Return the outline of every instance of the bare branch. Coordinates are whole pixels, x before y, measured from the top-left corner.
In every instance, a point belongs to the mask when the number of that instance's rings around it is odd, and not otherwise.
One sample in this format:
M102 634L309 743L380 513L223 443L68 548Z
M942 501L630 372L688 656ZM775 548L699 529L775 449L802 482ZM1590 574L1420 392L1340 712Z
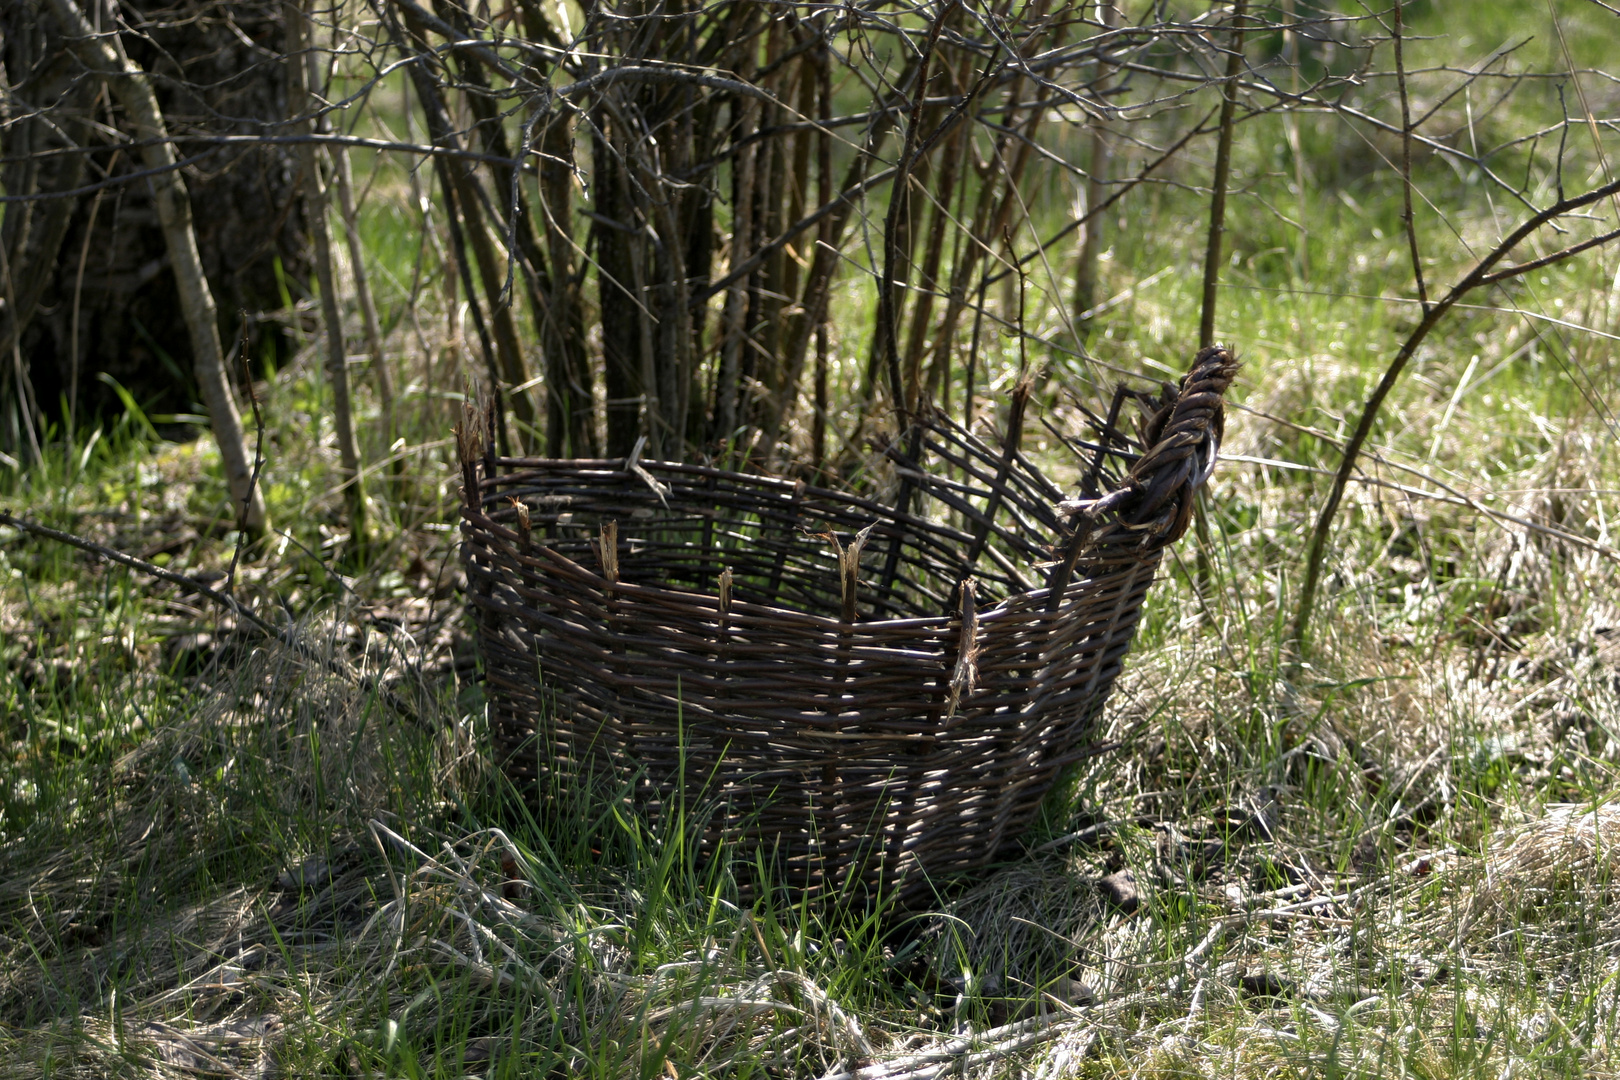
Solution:
M1352 437L1348 440L1327 499L1317 519L1308 544L1298 606L1289 634L1295 651L1303 649L1331 529L1347 483L1383 403L1416 350L1449 309L1492 276L1492 268L1504 259L1525 239L1541 227L1620 192L1620 181L1613 181L1572 198L1563 199L1526 220L1485 256L1437 302L1425 310L1417 326L1408 335L1365 404ZM1500 272L1503 278L1560 260L1620 236L1620 229L1589 242L1572 246L1554 256Z

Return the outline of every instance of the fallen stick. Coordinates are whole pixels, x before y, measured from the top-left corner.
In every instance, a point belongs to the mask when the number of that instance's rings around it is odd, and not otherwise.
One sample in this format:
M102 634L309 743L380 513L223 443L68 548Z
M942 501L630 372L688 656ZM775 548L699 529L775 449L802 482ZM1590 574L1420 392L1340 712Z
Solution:
M0 510L0 524L67 545L189 590L238 617L268 638L286 646L301 658L316 664L356 686L373 693L399 715L414 722L420 722L420 715L395 693L382 686L373 678L359 674L337 660L324 657L292 635L292 627L284 631L278 629L235 598L196 579L77 535L45 526Z

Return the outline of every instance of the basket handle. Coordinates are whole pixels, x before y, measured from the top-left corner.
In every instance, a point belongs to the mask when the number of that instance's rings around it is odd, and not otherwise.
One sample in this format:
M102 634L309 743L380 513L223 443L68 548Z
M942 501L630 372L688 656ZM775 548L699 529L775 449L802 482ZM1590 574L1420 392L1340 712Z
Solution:
M1224 396L1240 366L1228 348L1214 344L1198 351L1172 405L1154 418L1145 435L1146 451L1133 465L1121 487L1097 499L1069 499L1059 504L1059 512L1074 523L1074 531L1049 578L1049 609L1059 600L1082 552L1122 533L1136 537L1135 548L1162 548L1178 540L1190 525L1197 489L1212 476L1224 433ZM1098 528L1105 515L1112 515L1114 520Z
M1146 527L1161 545L1168 545L1181 537L1190 523L1195 492L1213 473L1224 431L1224 393L1234 379L1238 365L1229 350L1216 344L1200 351L1160 432L1149 432L1149 449L1133 466L1123 488L1141 497L1120 513L1120 519L1138 528Z

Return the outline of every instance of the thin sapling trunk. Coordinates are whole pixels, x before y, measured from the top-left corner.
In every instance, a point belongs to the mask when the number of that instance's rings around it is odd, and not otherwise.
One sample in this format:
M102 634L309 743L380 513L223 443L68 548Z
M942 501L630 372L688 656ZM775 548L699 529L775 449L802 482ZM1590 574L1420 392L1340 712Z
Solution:
M363 552L366 535L366 512L359 455L355 436L341 312L338 302L327 214L328 191L321 174L317 143L311 140L299 144L302 195L312 239L326 341L325 369L333 396L333 419L339 454L339 469L354 550ZM292 108L303 113L294 123L300 135L312 135L312 117L319 108L312 71L313 52L308 17L301 0L292 0L286 7L293 61L290 68Z

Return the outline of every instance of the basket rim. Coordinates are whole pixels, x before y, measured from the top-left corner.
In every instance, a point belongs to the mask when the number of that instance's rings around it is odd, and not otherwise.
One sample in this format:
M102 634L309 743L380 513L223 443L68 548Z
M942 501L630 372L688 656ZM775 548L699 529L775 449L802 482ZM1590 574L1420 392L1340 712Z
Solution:
M971 533L948 524L899 510L874 499L837 488L818 486L807 481L682 462L639 459L587 459L496 455L487 460L510 471L478 478L479 506L497 506L504 495L486 490L523 482L525 472L573 473L583 478L593 477L636 478L635 467L719 480L728 479L747 481L748 486L769 489L798 498L810 496L839 503L856 510L876 515L879 520L910 528L914 527L954 540L972 540ZM657 500L658 494L648 486L646 498ZM461 507L465 513L470 508L464 494ZM1055 514L1059 505L1055 500L1051 508Z
M669 599L687 610L712 608L716 621L725 620L731 628L765 619L779 624L785 619L814 629L852 631L858 636L863 628L881 627L888 631L957 627L961 618L948 612L898 618L863 618L847 624L841 618L812 613L801 609L735 599L722 612L718 595L695 589L683 589L666 584L609 579L588 566L548 546L535 545L554 565L547 569L603 592L611 591L625 598ZM1013 616L1016 610L1036 601L1045 602L1051 590L1045 585L1014 591L976 612L980 624L997 622ZM521 539L519 533L488 515L462 507L463 529L483 527L512 546ZM1076 579L1067 586L1071 590L1083 588L1087 579ZM526 562L539 562L539 557L518 555ZM963 580L975 580L978 575L969 575Z
M952 611L845 619L777 603L749 602L663 581L631 582L594 571L548 544L534 545L530 556L526 523L522 533L496 519L502 497L518 505L513 489L551 479L632 485L619 493L628 503L657 501L665 511L693 518L710 517L689 505L702 490L740 489L762 503L761 516L772 501L787 507L806 501L816 503L837 551L837 522L826 518L840 512L865 517L863 533L884 525L886 534L903 543L907 535L968 544L970 553L955 586L962 590L981 578L998 580L997 593L976 616L976 621L994 623L1041 602L1052 615L1063 610L1097 577L1071 574L1088 540L1098 541L1092 521L1106 509L1115 510L1110 531L1116 537L1140 537L1131 547L1163 549L1180 537L1190 521L1192 500L1184 494L1172 517L1159 511L1176 490L1196 491L1213 471L1223 430L1221 398L1238 365L1228 349L1217 345L1200 350L1179 389L1169 394L1144 449L1119 487L1091 500L1065 500L1056 485L1018 451L1015 433L1003 448L984 522L971 531L911 511L906 493L920 467L891 442L882 452L900 478L902 497L893 505L841 488L821 486L806 480L719 467L713 464L640 459L641 441L627 458L563 458L534 455L496 455L492 437L479 446L468 425L457 429L463 470L462 531L469 544L475 527L486 528L519 560L591 589L676 604L688 613L712 611L716 622L733 623L738 617L784 621L810 632L836 630L846 635L859 626L889 630L949 627L961 617ZM1023 525L1052 528L1045 542L1031 535L1018 535L1013 546L1023 549L1015 559L984 543L991 531L1009 538L994 520L1017 463L1030 473L1015 483L1034 481L1036 501L1019 500L1039 521ZM918 431L948 432L970 448L989 447L942 414L916 418ZM671 505L674 489L659 482L653 471L693 483L686 497ZM1019 426L1031 386L1022 381L1013 396ZM979 557L991 558L1003 576L977 572ZM538 494L540 499L571 499L566 495ZM481 458L485 467L481 478L474 462ZM632 522L641 508L629 507Z

